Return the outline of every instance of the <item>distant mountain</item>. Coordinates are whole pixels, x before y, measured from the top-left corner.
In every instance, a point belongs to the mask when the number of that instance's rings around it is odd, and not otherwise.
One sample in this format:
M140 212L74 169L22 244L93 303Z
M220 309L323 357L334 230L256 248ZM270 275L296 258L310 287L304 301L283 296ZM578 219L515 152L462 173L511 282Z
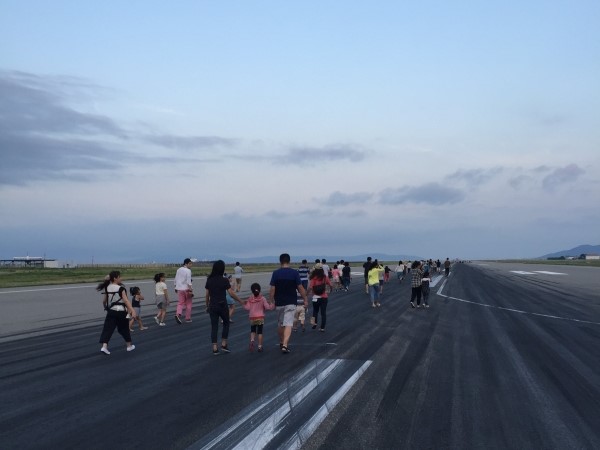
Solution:
M600 254L600 245L581 245L576 247L569 250L565 250L554 253L548 254L540 257L540 259L555 258L572 256L574 257L578 257L582 254Z

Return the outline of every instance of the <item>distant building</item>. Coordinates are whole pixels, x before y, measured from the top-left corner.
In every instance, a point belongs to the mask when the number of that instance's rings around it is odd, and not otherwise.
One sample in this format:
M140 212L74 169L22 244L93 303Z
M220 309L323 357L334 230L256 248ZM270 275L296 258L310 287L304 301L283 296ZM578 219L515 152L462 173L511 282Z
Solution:
M52 268L59 268L59 262L54 259L47 259L44 257L35 257L27 256L25 257L15 257L11 259L4 259L0 260L0 266L21 267L29 267Z
M586 254L584 255L586 260L600 260L600 255L591 253L592 254Z

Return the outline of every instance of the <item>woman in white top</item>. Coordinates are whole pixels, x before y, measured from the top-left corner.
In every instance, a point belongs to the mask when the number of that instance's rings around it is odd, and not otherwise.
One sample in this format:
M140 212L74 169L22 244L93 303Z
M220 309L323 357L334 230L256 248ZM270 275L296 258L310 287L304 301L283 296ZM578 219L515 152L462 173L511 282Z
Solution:
M115 329L119 332L126 342L128 352L136 349L132 342L129 327L129 318L136 319L136 314L127 296L127 291L125 287L121 282L121 275L119 271L112 271L104 282L97 286L97 291L104 291L103 305L107 313L100 339L102 346L100 350L103 354L110 355L108 343Z

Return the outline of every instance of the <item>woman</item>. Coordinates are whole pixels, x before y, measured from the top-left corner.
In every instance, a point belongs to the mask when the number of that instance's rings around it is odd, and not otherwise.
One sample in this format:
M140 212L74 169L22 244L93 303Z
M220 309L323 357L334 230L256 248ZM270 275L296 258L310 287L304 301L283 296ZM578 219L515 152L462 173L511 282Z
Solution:
M328 300L328 291L331 291L331 283L329 279L325 274L324 270L320 265L311 273L308 288L308 296L313 295L313 312L311 320L312 329L316 329L317 325L319 310L321 313L321 324L320 331L324 333L327 319L326 313Z
M417 308L421 308L420 307L422 292L422 280L423 276L422 263L419 261L415 261L411 266L411 270L412 274L411 279L411 297L410 304L412 308L415 308L415 304L414 302L416 297L417 303Z
M380 291L381 287L380 282L380 274L384 273L384 268L376 260L372 262L367 274L368 278L368 285L370 297L372 304L373 308L382 306L379 300L380 296Z
M219 319L223 321L223 326L221 340L221 350L226 353L230 352L227 342L230 322L229 315L229 308L227 302L227 293L239 303L243 305L243 303L239 298L232 287L228 279L224 277L225 269L225 263L221 260L217 260L213 265L212 270L206 281L205 287L206 291L206 307L210 315L211 323L211 339L213 352L214 356L219 354L217 339Z
M121 282L121 275L119 271L112 271L104 282L97 285L97 291L104 291L103 303L104 308L107 312L100 340L102 346L100 350L103 354L110 355L108 343L115 329L121 334L126 343L128 352L134 350L135 346L132 344L129 326L129 318L136 319L136 314L127 296L127 291Z

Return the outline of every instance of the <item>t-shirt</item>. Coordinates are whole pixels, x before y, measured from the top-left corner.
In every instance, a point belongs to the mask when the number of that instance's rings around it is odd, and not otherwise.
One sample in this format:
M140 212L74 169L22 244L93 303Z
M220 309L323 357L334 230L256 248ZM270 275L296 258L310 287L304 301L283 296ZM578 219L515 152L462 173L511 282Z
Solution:
M209 291L210 299L210 305L209 305L211 309L216 309L225 304L227 304L226 297L227 289L228 291L231 287L230 283L228 279L224 277L216 277L212 276L214 277L209 277L206 281L205 288Z
M135 296L132 296L132 303L131 301L132 307L140 307L141 305L137 295L133 295Z
M110 309L117 311L126 311L125 304L122 299L122 297L127 291L125 287L121 285L113 284L112 283L107 286L106 291L108 294L108 308L111 304L118 303Z
M162 282L157 282L155 286L155 293L157 296L160 295L164 295L165 290L167 290L167 286L166 283Z
M282 267L282 268L275 270L272 274L270 285L275 287L275 292L274 297L276 306L295 305L296 303L296 297L297 287L302 284L297 270L289 267Z
M178 290L187 291L192 283L192 273L190 269L186 266L182 266L177 270L174 281L175 285L175 289Z
M242 278L242 276L243 270L241 266L235 266L234 269L235 278Z
M300 267L299 265L298 271L300 278L303 281L308 280L309 271L309 267L306 265L301 265Z
M351 270L350 266L344 266L342 270L342 274L344 278L345 277L349 278L350 276Z

